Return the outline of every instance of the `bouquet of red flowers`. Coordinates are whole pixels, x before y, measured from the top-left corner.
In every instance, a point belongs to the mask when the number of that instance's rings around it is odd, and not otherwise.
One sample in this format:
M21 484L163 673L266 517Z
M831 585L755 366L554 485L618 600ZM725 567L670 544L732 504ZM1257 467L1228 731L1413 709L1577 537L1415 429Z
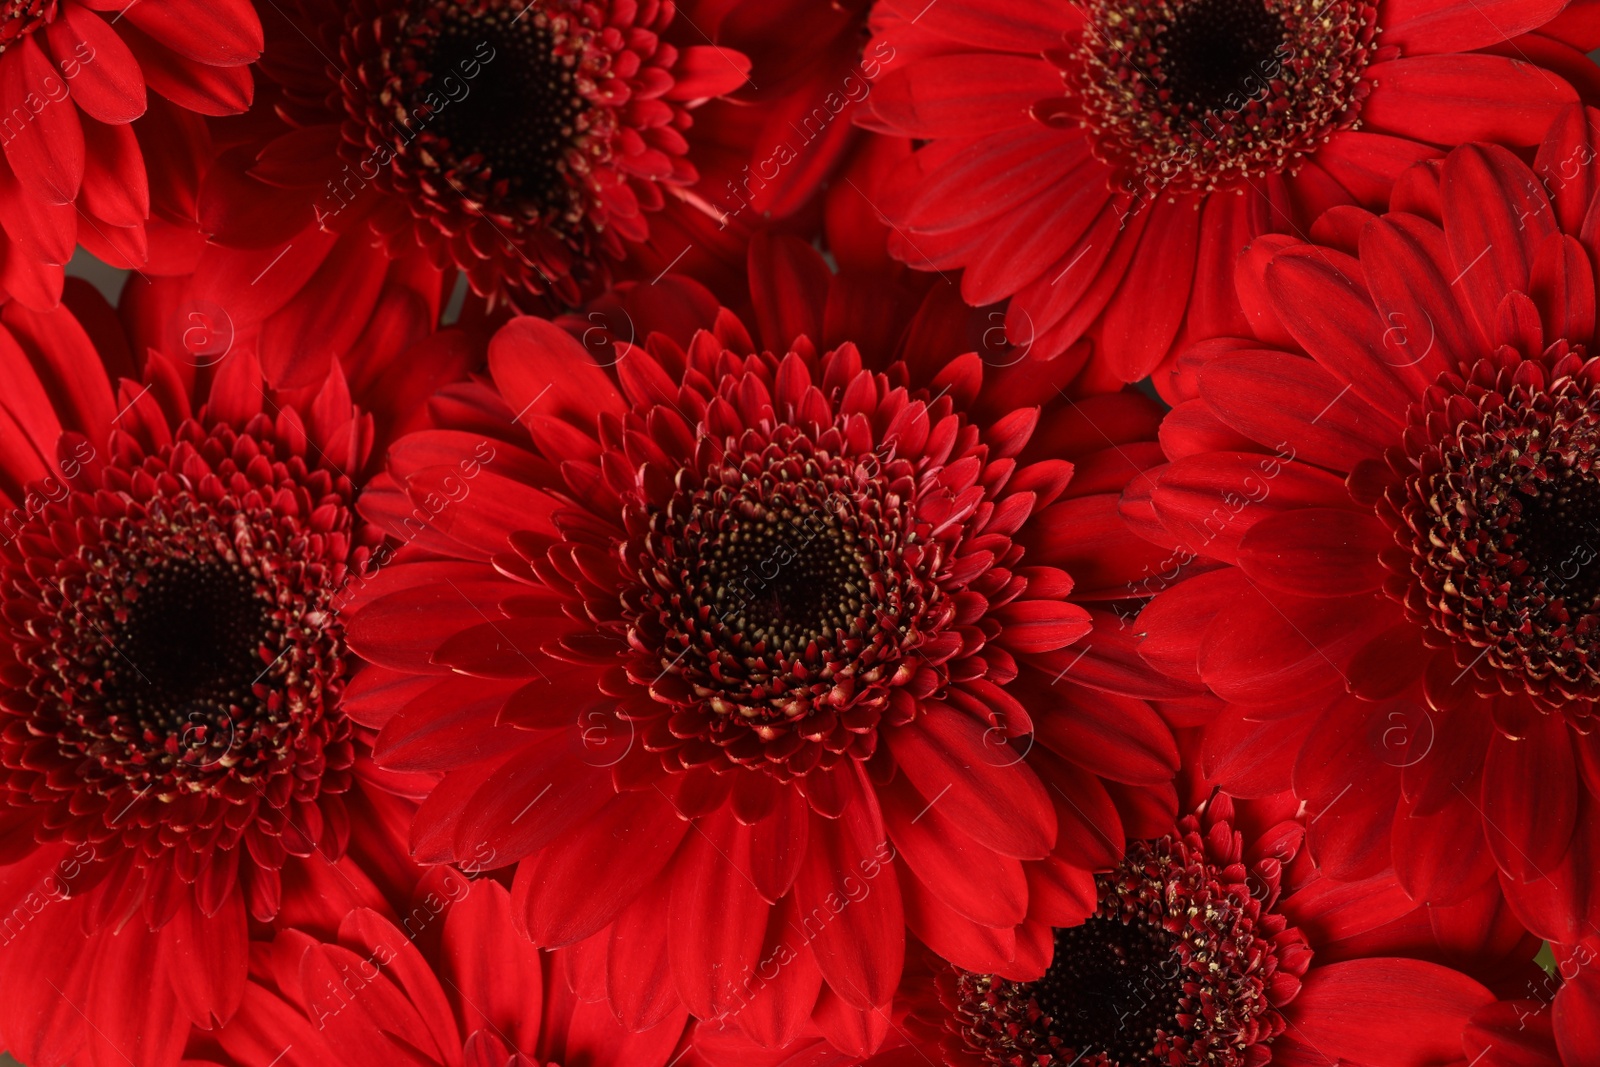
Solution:
M29 1067L1600 1067L1600 63L1600 0L222 0L10 0L0 16L0 1050Z

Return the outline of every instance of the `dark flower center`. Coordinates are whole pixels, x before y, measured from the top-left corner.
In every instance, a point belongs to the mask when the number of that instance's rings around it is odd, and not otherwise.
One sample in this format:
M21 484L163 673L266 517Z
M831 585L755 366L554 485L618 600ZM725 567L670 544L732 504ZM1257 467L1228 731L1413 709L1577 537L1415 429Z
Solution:
M1361 0L1087 0L1088 22L1077 46L1059 57L1068 91L1066 99L1041 101L1034 113L1046 123L1082 124L1090 133L1097 155L1117 172L1119 187L1137 203L1167 191L1202 191L1237 185L1261 175L1286 171L1339 130L1355 126L1366 88L1361 80L1374 48L1376 10Z
M1093 916L1081 926L1056 930L1053 962L1045 976L1031 989L1041 1011L1049 1018L1051 1035L1070 1048L1100 1051L1119 1064L1140 1063L1155 1045L1160 1031L1172 1032L1183 995L1183 964L1175 949L1174 938L1160 927L1139 921L1127 923Z
M1199 0L1181 8L1167 28L1155 33L1155 48L1164 56L1165 86L1176 105L1203 111L1219 111L1229 107L1230 98L1242 99L1251 92L1250 78L1267 69L1287 37L1283 20L1259 0Z
M354 753L350 722L337 710L344 680L344 628L331 607L352 566L361 566L380 534L356 520L350 480L304 462L303 441L277 439L273 421L259 415L244 429L187 421L172 429L172 442L152 451L126 435L113 434L107 464L40 509L20 536L0 545L0 607L15 660L0 688L0 782L11 805L45 809L38 834L96 843L117 834L141 864L162 864L181 852L179 876L196 879L201 855L237 845L246 832L292 838L295 849L311 847L291 822L302 807L346 791ZM271 865L273 851L256 858Z
M1582 470L1563 465L1552 471L1548 481L1523 501L1519 518L1513 525L1523 557L1528 561L1531 575L1551 590L1557 590L1574 608L1593 609L1600 592L1600 494L1600 470Z
M543 10L508 4L475 13L461 12L441 25L424 62L430 77L421 84L416 96L444 102L431 121L431 132L445 143L459 166L469 159L480 159L490 182L505 183L505 196L534 203L538 209L565 209L570 189L563 177L583 104L574 88L580 56L573 53Z
M996 1067L1239 1067L1266 1062L1265 1048L1287 1025L1276 1007L1298 990L1298 981L1280 977L1279 945L1303 940L1265 906L1276 898L1277 868L1261 871L1263 897L1255 898L1246 882L1242 863L1214 863L1192 817L1183 836L1130 844L1121 866L1096 877L1100 903L1095 914L1079 926L1055 930L1053 961L1042 979L1027 983L955 970L951 982L940 985L948 1063L979 1063Z
M264 674L284 636L273 620L270 601L257 593L253 579L238 565L215 560L178 559L159 562L125 611L125 621L106 637L119 655L110 657L104 704L108 715L135 724L149 736L189 738L186 747L202 746L209 752L220 743L224 750L232 743L232 715L252 702L252 686Z
M1467 378L1449 374L1412 412L1406 459L1396 461L1396 480L1380 508L1402 550L1386 561L1404 579L1389 586L1411 615L1456 643L1456 657L1462 668L1476 672L1489 692L1526 693L1577 709L1600 694L1600 395L1600 368L1579 349L1567 354L1562 343L1552 353L1533 361L1511 355L1481 362Z
M642 680L662 696L688 686L686 696L712 715L719 736L734 725L753 725L760 731L828 711L880 709L888 698L882 686L897 679L903 658L931 625L928 615L943 599L931 577L943 558L938 546L924 546L918 524L876 460L833 451L844 443L831 431L822 444L791 427L778 427L775 441L732 442L701 471L682 471L672 500L653 518L636 567L647 583L623 602L637 618L634 644L661 648L660 678Z
M985 489L970 482L982 468L978 457L931 462L895 440L880 446L859 412L836 416L814 387L815 408L774 425L771 406L750 408L775 373L766 355L751 357L747 372L722 375L707 411L707 425L676 455L645 460L639 479L621 489L625 538L617 543L621 609L615 625L626 650L626 676L638 704L624 709L668 772L697 766L757 768L785 781L875 755L881 724L901 725L917 713L916 699L944 691L953 659L981 647L986 635L975 626L956 632L961 582L953 568ZM926 407L921 399L900 399L900 420L940 422L963 449L977 449L977 434L958 423L945 397ZM881 391L885 407L906 395L900 387L862 372L850 397ZM663 417L630 416L628 439L642 442L663 431ZM614 600L585 608L597 620L617 613ZM996 538L992 552L1017 551ZM975 552L968 565L989 561Z
M774 505L748 501L725 538L710 545L697 586L699 605L736 605L737 615L727 620L752 645L761 645L792 654L814 642L834 641L841 633L859 632L871 567L870 561L852 545L856 535L831 509L810 507L797 501L781 500Z

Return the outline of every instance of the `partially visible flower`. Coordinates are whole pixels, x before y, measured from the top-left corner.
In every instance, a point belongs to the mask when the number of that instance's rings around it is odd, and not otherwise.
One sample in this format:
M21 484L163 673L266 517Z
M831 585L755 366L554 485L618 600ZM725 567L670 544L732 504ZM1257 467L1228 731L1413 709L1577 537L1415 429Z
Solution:
M134 353L109 308L92 295L69 286L71 305L43 315L9 304L1 311L9 393L0 424L0 610L7 636L0 650L0 899L8 964L0 970L0 1039L27 1063L89 1064L129 1055L144 1067L175 1064L190 1024L206 1028L234 1013L243 990L249 925L380 902L393 864L377 864L369 875L344 858L363 836L380 840L408 817L405 806L366 787L383 777L358 761L357 729L340 708L351 673L340 611L352 585L372 568L383 534L352 506L379 440L336 367L299 397L268 389L248 345L202 361L194 351Z
M1600 850L1595 703L1600 691L1600 550L1600 388L1594 292L1595 139L1600 112L1572 108L1550 129L1532 169L1504 148L1469 144L1402 177L1390 213L1332 212L1314 245L1268 237L1241 260L1239 292L1256 334L1201 344L1182 365L1191 400L1170 412L1161 435L1171 461L1131 485L1123 510L1138 529L1183 560L1182 576L1140 615L1144 658L1172 676L1206 684L1225 704L1207 726L1201 768L1241 794L1290 788L1323 817L1311 827L1312 848L1329 876L1353 880L1392 866L1415 899L1445 904L1495 879L1530 930L1552 941L1574 943L1600 922L1600 893L1592 874Z
M1325 209L1338 205L1384 206L1396 177L1410 164L1469 140L1535 145L1560 106L1600 94L1600 80L1584 52L1600 43L1592 13L1563 20L1564 0L1510 0L1488 17L1476 3L1370 3L1365 0L1092 0L1083 4L1043 4L1012 0L884 0L874 9L871 51L887 45L897 57L875 84L859 121L873 130L918 141L921 147L875 196L894 225L894 255L922 269L963 270L962 293L975 306L1010 298L1008 328L1015 339L1035 338L1035 356L1048 357L1089 336L1105 371L1124 382L1154 374L1156 388L1170 398L1172 362L1189 340L1247 329L1231 281L1238 251L1264 233L1304 233Z
M249 0L138 0L126 4L79 0L11 0L0 7L0 146L0 294L41 311L61 300L65 264L80 243L106 261L120 267L141 267L152 257L163 270L184 240L182 211L169 194L174 184L183 184L189 157L209 150L205 130L195 115L227 116L247 109L252 99L251 67L263 46L261 24ZM147 88L164 97L147 118Z
M1400 1067L1430 1067L1453 1059L1469 1016L1493 1003L1493 994L1476 980L1441 961L1452 955L1440 942L1459 921L1446 913L1435 917L1435 929L1386 873L1349 891L1317 876L1303 851L1304 817L1288 817L1296 805L1285 797L1238 813L1230 797L1220 794L1157 839L1130 841L1120 863L1096 876L1096 910L1085 922L1054 930L1053 956L1044 976L1028 982L967 970L925 953L902 986L892 1047L865 1061L869 1067L1052 1067L1075 1062L1097 1067L1263 1067L1267 1064L1378 1063ZM696 1032L696 1047L716 1067L750 1063L750 1049L734 1034L705 1024ZM800 1041L782 1062L844 1067L820 1042ZM1466 931L1478 943L1504 940L1492 919ZM1423 937L1415 936L1415 917L1422 918Z
M607 990L621 1019L635 1027L682 1001L696 1016L725 1018L765 1045L781 1045L813 1018L842 1049L871 1050L901 970L906 929L971 964L1025 975L1042 969L1051 925L1083 915L1095 867L1117 861L1124 828L1172 817L1177 746L1151 701L1187 695L1186 687L1147 677L1112 606L1156 551L1128 536L1114 512L1118 489L1153 456L1154 405L1136 394L1067 398L1011 351L983 349L983 326L942 286L907 292L872 277L833 277L817 252L794 241L752 245L753 332L698 285L678 278L631 286L571 325L584 341L543 320L515 319L490 344L489 379L446 391L435 402L439 427L401 440L360 507L412 546L368 588L352 620L351 645L394 683L387 707L363 706L386 766L443 773L412 829L419 859L449 862L486 841L515 872L516 919L538 945L582 944L607 960ZM1018 366L986 369L980 351Z
M578 0L470 0L464 3L398 0L296 0L268 14L268 55L263 65L279 118L222 156L206 191L201 220L223 245L283 248L285 256L301 256L322 230L378 239L391 258L420 254L436 268L459 268L480 296L524 302L542 293L570 303L604 283L613 264L650 239L652 214L687 208L680 194L697 180L688 156L693 108L744 83L750 64L737 52L698 42L691 11L669 3Z
M508 890L491 880L472 880L451 869L434 869L419 883L412 907L393 919L366 907L350 911L333 936L287 929L256 953L240 1011L230 1023L211 1034L197 1035L185 1063L224 1063L232 1067L392 1067L397 1061L416 1067L668 1067L693 1067L700 1060L680 1052L687 1015L680 1009L645 1031L631 1033L618 1024L604 1003L573 990L571 955L541 953L516 933Z

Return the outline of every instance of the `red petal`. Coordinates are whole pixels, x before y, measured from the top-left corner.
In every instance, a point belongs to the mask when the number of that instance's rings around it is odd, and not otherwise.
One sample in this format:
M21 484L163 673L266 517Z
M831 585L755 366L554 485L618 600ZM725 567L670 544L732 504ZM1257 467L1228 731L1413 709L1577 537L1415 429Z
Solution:
M613 381L595 364L592 354L568 332L544 320L524 317L513 320L495 334L489 348L489 368L503 397L517 420L530 425L535 419L558 418L591 433L600 414L605 413L620 416L627 406Z
M1123 281L1102 314L1099 330L1111 368L1124 381L1136 381L1148 375L1171 346L1188 303L1196 265L1201 213L1187 197L1174 204L1160 203L1147 209L1153 215Z
M938 803L930 805L901 778L882 788L880 795L887 829L901 858L930 893L967 919L991 927L1011 927L1021 922L1028 912L1028 891L1021 861L996 855L975 841L960 828L960 815L949 816Z
M1163 525L1194 553L1236 563L1238 546L1247 529L1270 515L1308 507L1349 507L1349 494L1339 477L1306 464L1293 462L1292 445L1288 454L1238 453L1211 453L1176 461L1160 471L1150 499Z
M1385 11L1383 45L1397 47L1406 55L1472 51L1507 40L1535 29L1559 15L1568 4L1564 0L1390 0Z
M252 69L246 65L222 67L196 63L176 53L129 22L122 22L118 31L137 58L148 86L185 110L218 117L242 113L249 108L253 93Z
M537 853L570 829L594 817L613 795L609 775L584 767L582 745L574 732L568 736L557 736L515 753L485 778L464 805L454 835L454 855L462 857L477 855L485 843L500 860L509 861ZM573 862L592 862L593 856L577 855ZM519 741L520 737L507 737L507 744Z
M928 33L937 34L970 48L1035 55L1047 49L1059 46L1064 33L1081 23L1081 16L1048 0L1011 0L1003 5L926 5L924 0L894 0L884 5Z
M1378 593L1344 599L1310 599L1279 592L1268 594L1257 589L1244 594L1221 611L1208 629L1200 651L1200 669L1205 680L1221 697L1247 704L1272 704L1296 692L1301 695L1345 685L1344 667L1350 657L1376 633L1391 626L1400 609Z
M1484 333L1493 336L1498 306L1508 293L1528 291L1532 264L1544 242L1556 233L1554 214L1546 195L1531 178L1528 169L1505 148L1470 144L1450 154L1443 168L1442 190L1445 230L1453 263L1459 273L1455 282L1470 296L1470 307Z
M864 788L837 820L817 820L794 891L801 911L801 932L808 941L828 986L848 1005L865 1010L888 1003L900 979L905 948L904 919L899 888L889 866L894 850L884 837L874 798Z
M539 951L513 930L510 895L502 886L488 879L468 882L463 875L453 873L445 877L459 880L459 890L465 893L447 911L441 953L443 960L442 971L460 998L462 1030L470 1033L486 1027L511 1026L516 1042L532 1048L542 1010L543 975Z
M1293 336L1320 365L1381 411L1404 412L1420 390L1414 380L1414 373L1401 370L1404 360L1397 357L1393 362L1372 359L1372 344L1383 339L1392 324L1381 319L1362 280L1358 263L1342 254L1317 248L1298 247L1279 254L1271 261L1265 277L1275 310Z
M1563 1058L1556 1050L1552 1020L1553 1012L1543 1010L1542 1002L1503 1001L1479 1010L1472 1018L1463 1035L1463 1044L1469 1063L1482 1060L1492 1049L1497 1067L1563 1067ZM1574 1059L1566 1061L1570 1066L1581 1061ZM1584 1047L1598 1047L1592 1042Z
M145 81L134 54L101 16L70 2L61 8L62 16L47 28L47 38L51 51L69 84L73 99L88 116L107 124L126 124L143 115L146 109Z
M1583 1067L1596 1062L1595 1057L1600 1051L1600 985L1591 966L1582 970L1556 994L1553 1013L1553 1029L1562 1062L1567 1067ZM1594 961L1594 950L1585 948L1582 959Z
M748 79L751 63L746 56L735 50L706 45L697 45L680 49L678 62L673 69L674 85L663 95L664 99L679 101L706 99L730 93L742 86Z
M667 940L668 931L662 921L662 901L667 900L670 890L666 878L641 892L613 923L607 942L606 970L607 996L624 1026L635 1031L649 1028L682 1008L673 985Z
M1416 388L1431 385L1448 366L1453 353L1482 350L1488 341L1476 318L1462 307L1459 290L1453 286L1461 270L1453 263L1443 229L1434 223L1413 215L1396 212L1365 225L1360 240L1362 271L1385 328L1375 353L1382 362L1397 369Z
M29 35L14 43L0 59L0 99L6 104L4 155L24 188L35 198L50 204L66 204L77 198L85 168L85 145L77 108L64 96L65 86L35 37ZM41 95L47 85L63 85L63 98ZM20 122L15 118L18 110L25 116Z
M751 856L752 835L724 809L698 822L675 861L667 913L669 955L675 987L690 1012L701 1018L714 1018L736 1009L741 998L739 980L758 965L771 910L747 872Z
M248 966L248 932L243 893L236 891L228 894L218 912L207 918L195 906L181 906L172 922L162 932L162 960L184 1012L194 1025L207 1030L231 1018L243 999Z
M1278 1040L1324 1057L1363 1063L1381 1063L1398 1067L1419 1067L1462 1060L1461 1032L1471 1013L1496 999L1489 991L1472 979L1436 964L1407 959L1364 959L1311 968L1299 995L1288 1008L1292 1028Z
M1578 99L1572 87L1533 64L1485 54L1411 56L1370 66L1364 74L1376 85L1362 107L1362 122L1372 129L1435 144L1458 144L1474 140L1517 145L1534 145L1541 140L1559 108Z
M1558 864L1568 849L1576 823L1580 785L1568 727L1562 715L1544 714L1531 717L1528 736L1512 740L1497 731L1491 740L1484 768L1482 814L1490 844L1500 868L1521 881L1536 880Z
M873 83L870 101L875 118L893 125L899 132L917 137L981 136L993 132L1002 116L1013 115L1022 121L1033 104L1059 90L1059 72L1043 58L1030 60L984 52L965 52L921 59L891 71Z
M1060 756L1100 776L1129 784L1154 785L1169 781L1179 766L1179 752L1168 727L1143 700L1085 689L1066 681L1051 687L1058 695L1059 704L1034 716L1037 740Z
M751 297L763 345L774 352L787 352L795 338L806 336L815 343L822 339L822 318L832 274L817 251L794 237L770 236L764 233L752 241L749 254Z
M160 4L139 4L123 10L127 18L145 32L178 54L201 65L217 67L243 66L258 59L264 44L262 28L251 4L242 0L165 0Z
M1044 786L1010 746L995 743L996 737L973 719L942 704L927 704L923 715L908 725L890 730L887 738L893 758L927 802L946 802L962 813L962 825L971 836L1002 855L1028 859L1039 859L1049 852L1055 840L1056 821Z
M1379 561L1379 552L1393 544L1393 535L1376 517L1342 509L1305 508L1268 516L1250 528L1240 542L1238 553L1240 567L1253 579L1271 587L1309 597L1342 597L1381 589L1388 573Z
M94 1020L89 1029L88 1046L93 1063L110 1065L127 1061L142 1064L173 1064L178 1061L190 1025L164 975L152 972L151 962L159 952L159 935L150 931L144 922L135 920L115 932L109 929L97 936L87 952L95 958L94 969L86 1000L79 1005L85 1017ZM143 997L128 996L129 990L143 990Z
M1004 627L1000 642L1013 651L1024 654L1049 652L1066 646L1090 633L1093 628L1089 612L1077 605L1060 601L1018 600L995 609L990 614Z
M589 936L611 922L672 860L689 827L655 790L620 793L580 820L563 820L572 828L551 843L544 855L519 867L516 879L516 903L524 916L529 935L540 945L565 945ZM539 817L537 810L526 817Z

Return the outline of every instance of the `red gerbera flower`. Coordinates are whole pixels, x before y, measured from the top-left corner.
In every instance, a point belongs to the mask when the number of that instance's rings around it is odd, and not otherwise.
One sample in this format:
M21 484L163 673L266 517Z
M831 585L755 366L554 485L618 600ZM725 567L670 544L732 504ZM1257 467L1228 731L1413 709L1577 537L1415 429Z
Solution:
M552 293L572 303L586 286L605 281L609 264L650 238L650 219L697 179L688 157L692 107L744 83L749 65L741 54L699 42L691 15L668 3L564 0L442 2L299 0L269 14L265 74L273 80L278 117L263 135L224 154L208 187L201 219L222 243L250 247L305 245L319 229L376 234L392 257L419 250L438 268L455 265L482 296Z
M923 269L963 269L962 294L975 306L1011 297L1007 326L1012 338L1048 358L1084 335L1095 340L1104 372L1130 382L1153 373L1189 339L1245 330L1231 282L1235 254L1259 234L1303 231L1326 208L1338 204L1385 205L1393 181L1406 166L1467 140L1535 145L1559 107L1600 89L1586 51L1600 41L1590 11L1562 18L1563 0L1511 0L1486 13L1478 3L1344 0L1094 0L1082 5L1003 0L882 0L874 15L875 47L893 52L868 101L864 125L926 142L876 198L895 226L894 255Z
M175 1063L191 1024L207 1028L236 1009L244 984L248 922L366 902L377 896L367 876L340 862L353 832L381 835L410 816L357 787L355 728L338 707L349 676L339 608L383 535L354 512L354 498L375 444L372 417L353 406L345 377L336 371L299 397L268 390L248 348L176 359L152 350L139 368L111 313L97 297L68 289L80 316L62 308L42 316L8 304L0 313L8 386L0 420L0 612L7 633L0 656L0 860L0 910L9 963L0 973L0 1035L28 1063ZM286 900L298 885L311 901Z
M1418 900L1450 900L1495 876L1531 931L1568 944L1591 932L1600 910L1592 869L1600 852L1600 760L1594 714L1600 667L1594 522L1600 521L1600 364L1595 364L1594 237L1582 224L1593 202L1594 112L1574 108L1548 133L1533 170L1502 148L1467 146L1402 178L1389 215L1339 210L1323 221L1319 246L1268 238L1242 261L1239 292L1258 336L1201 345L1185 375L1199 396L1171 412L1161 435L1172 461L1130 492L1125 510L1148 536L1171 546L1173 567L1195 575L1159 595L1141 617L1146 659L1176 676L1203 681L1228 704L1208 734L1201 768L1241 794L1291 786L1315 811L1331 813L1311 827L1312 849L1333 877L1354 878L1391 865Z
M413 544L369 584L351 621L351 644L376 666L362 720L383 728L375 750L389 767L445 772L412 828L419 859L450 862L486 842L503 862L516 860L516 919L539 946L582 943L625 1024L638 1027L681 999L698 1016L727 1015L763 1044L783 1044L812 1016L841 1048L870 1050L901 970L905 924L950 954L998 969L1043 969L1051 915L1083 915L1093 867L1116 861L1122 826L1171 817L1177 752L1167 727L1142 697L1175 697L1185 688L1149 679L1105 603L1150 556L1119 527L1114 493L1151 453L1152 404L1134 393L1072 402L1029 375L988 372L968 339L971 316L942 288L905 315L904 296L864 278L835 279L809 246L756 244L751 282L762 341L688 280L630 287L604 320L649 342L590 349L547 321L516 319L490 345L489 382L448 391L435 403L441 429L402 439L362 509ZM786 961L754 1000L750 985L776 955Z
M288 929L254 955L242 1007L231 1023L196 1040L185 1063L291 1067L390 1067L397 1062L426 1067L538 1067L542 1064L584 1067L691 1067L701 1061L691 1053L680 1053L687 1016L680 1008L643 1033L623 1030L604 1003L571 988L572 959L536 950L514 930L510 893L492 880L470 881L456 871L439 868L418 884L413 907L397 919L364 907L347 914L334 937Z
M159 171L182 172L187 152L204 143L204 132L182 112L222 116L246 110L253 94L249 65L260 56L263 30L249 0L135 0L13 0L0 6L0 199L0 293L44 311L61 300L64 265L80 242L104 260L120 266L140 266L146 261L153 195L161 208L172 179ZM147 86L177 106L156 108L137 132L131 123L147 112ZM160 234L175 219L155 219Z
M1475 1012L1464 1034L1464 1061L1481 1063L1488 1067L1591 1067L1600 1053L1600 977L1595 970L1600 961L1600 940L1590 938L1577 945L1559 948L1551 972L1527 982L1522 996L1498 1001Z
M1263 805L1240 821L1224 793L1156 839L1129 841L1123 862L1096 877L1097 910L1084 923L1055 930L1053 960L1042 978L1026 982L965 970L925 953L904 984L893 1046L866 1061L867 1067L1053 1067L1074 1062L1096 1067L1204 1067L1360 1063L1424 1067L1452 1061L1471 1013L1494 1004L1491 991L1454 967L1448 940L1465 932L1474 942L1503 942L1508 931L1477 909L1447 909L1431 918L1407 899L1387 873L1352 888L1333 886L1314 872L1303 851L1303 818L1261 819L1273 809L1286 816L1296 805ZM831 1054L819 1041L801 1042L778 1057L764 1056L733 1033L702 1024L695 1045L715 1067L805 1064L832 1067L858 1062Z

